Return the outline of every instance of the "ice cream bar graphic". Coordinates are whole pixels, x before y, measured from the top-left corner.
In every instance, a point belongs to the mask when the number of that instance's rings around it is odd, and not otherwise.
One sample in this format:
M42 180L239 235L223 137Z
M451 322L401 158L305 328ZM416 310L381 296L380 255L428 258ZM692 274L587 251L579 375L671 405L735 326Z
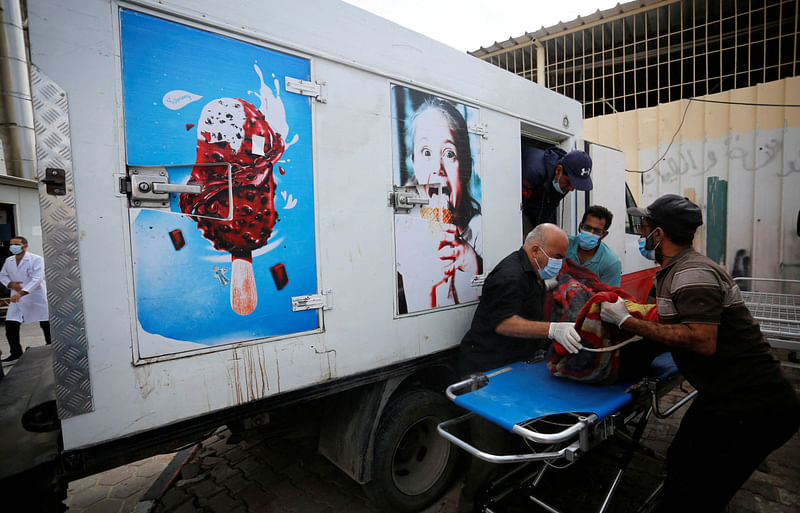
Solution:
M428 221L432 234L437 235L441 232L445 224L453 224L453 213L450 207L448 195L443 190L443 183L439 182L439 177L434 176L430 178L430 182L425 188L425 193L429 200L428 204L420 207L420 214L422 218Z
M422 206L420 212L422 217L431 223L436 223L439 230L443 224L452 224L452 210L449 209L447 205L447 197L440 194L438 194L433 196L429 202L429 206Z
M428 183L425 187L429 201L427 206L420 206L420 216L427 221L433 237L440 240L445 225L454 224L454 214L449 199L450 190L446 182L439 175L433 175L428 178ZM437 308L437 288L449 282L449 295L457 305L459 301L452 276L446 275L431 287L430 294L430 308ZM443 241L439 240L439 251L444 245Z
M274 200L276 185L273 174L274 166L284 153L285 145L281 134L275 132L265 118L263 113L250 103L239 98L221 98L206 104L199 118L196 163L231 163L233 205L228 204L229 193L227 166L194 166L188 184L199 184L204 187L201 195L180 194L180 211L192 216L204 237L213 243L215 249L230 252L232 260L231 293L230 299L233 310L240 315L250 314L257 306L257 293L252 264L252 252L266 245L278 218ZM226 220L232 207L232 218Z

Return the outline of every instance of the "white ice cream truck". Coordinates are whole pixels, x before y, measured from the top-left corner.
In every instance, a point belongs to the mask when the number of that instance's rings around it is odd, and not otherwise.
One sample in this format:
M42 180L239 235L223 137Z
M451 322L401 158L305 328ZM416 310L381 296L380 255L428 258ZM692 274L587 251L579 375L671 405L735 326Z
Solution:
M340 1L212 2L201 0L28 0L27 9L43 239L54 345L27 353L1 384L7 387L52 366L52 383L15 406L27 414L27 438L39 440L39 452L4 468L3 486L17 486L29 473L55 470L62 482L197 439L219 425L264 423L279 407L315 399L324 403L319 451L392 508L414 512L439 497L455 472L456 450L436 434L435 425L452 414L441 390L458 376L453 364L458 343L469 326L486 272L522 242L520 157L522 144L584 149L580 103ZM624 220L622 156L616 150L594 146L595 188L591 195L569 194L561 210L561 224L571 234L589 202L603 203ZM624 250L624 222L618 221L607 241L621 254Z

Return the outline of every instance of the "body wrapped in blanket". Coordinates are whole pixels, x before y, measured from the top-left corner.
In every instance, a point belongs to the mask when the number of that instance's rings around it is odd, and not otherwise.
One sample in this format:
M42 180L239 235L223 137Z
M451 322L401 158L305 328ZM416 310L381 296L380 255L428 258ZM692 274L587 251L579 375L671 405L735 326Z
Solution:
M553 375L588 383L609 384L643 375L655 356L666 351L664 347L649 340L639 338L614 350L604 350L630 340L631 336L613 325L600 320L600 303L604 301L616 301L619 296L625 300L630 314L644 320L658 321L655 304L640 304L635 302L633 296L620 287L610 286L603 282L591 271L566 258L557 279L559 285L547 295L544 314L552 321L574 321L584 347L603 350L599 351L583 350L575 354L569 354L556 343L551 344L547 357L547 366Z

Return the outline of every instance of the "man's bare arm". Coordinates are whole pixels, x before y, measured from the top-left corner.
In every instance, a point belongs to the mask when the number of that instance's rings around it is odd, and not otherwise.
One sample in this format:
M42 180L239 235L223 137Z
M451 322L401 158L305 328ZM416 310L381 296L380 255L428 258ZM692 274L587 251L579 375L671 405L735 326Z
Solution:
M622 325L623 329L661 343L671 348L688 350L703 355L709 356L715 354L716 346L718 326L714 324L699 324L695 323L683 324L665 324L641 320L630 316Z
M550 326L549 322L530 321L518 315L514 315L505 319L501 323L497 325L494 331L501 335L519 338L547 338Z

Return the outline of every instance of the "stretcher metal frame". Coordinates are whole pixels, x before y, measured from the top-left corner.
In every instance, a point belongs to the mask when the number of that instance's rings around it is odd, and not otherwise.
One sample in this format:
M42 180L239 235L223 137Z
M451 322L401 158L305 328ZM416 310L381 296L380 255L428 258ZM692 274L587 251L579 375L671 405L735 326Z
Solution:
M659 398L677 387L683 380L669 353L664 353L655 359L648 374L641 379L613 385L593 385L551 376L544 361L532 363L519 362L485 374L475 375L451 385L445 390L449 399L470 412L438 424L439 435L476 457L493 464L521 464L491 484L479 503L479 511L492 512L501 500L515 490L525 487L530 500L551 513L560 512L531 493L549 466L558 460L569 465L602 442L616 434L630 443L620 460L616 475L598 511L602 513L606 510L636 449L643 449L639 442L650 417L666 418L693 399L697 392L690 392L664 412L659 405ZM517 454L493 454L474 446L454 433L452 429L477 415L524 439L532 452ZM630 436L620 427L632 423L635 431ZM641 507L650 505L659 492L659 487ZM550 422L554 417L563 429L553 428ZM544 413L541 417L526 417L533 412ZM537 470L529 469L539 463ZM596 400L596 407L589 405Z
M787 293L788 288L800 291L800 280L768 278L736 277L735 281L740 288L743 299L754 318L759 322L762 332L772 347L785 349L795 352L800 351L800 293ZM764 292L753 290L744 290L744 288L756 288L762 284L771 284L783 292Z

